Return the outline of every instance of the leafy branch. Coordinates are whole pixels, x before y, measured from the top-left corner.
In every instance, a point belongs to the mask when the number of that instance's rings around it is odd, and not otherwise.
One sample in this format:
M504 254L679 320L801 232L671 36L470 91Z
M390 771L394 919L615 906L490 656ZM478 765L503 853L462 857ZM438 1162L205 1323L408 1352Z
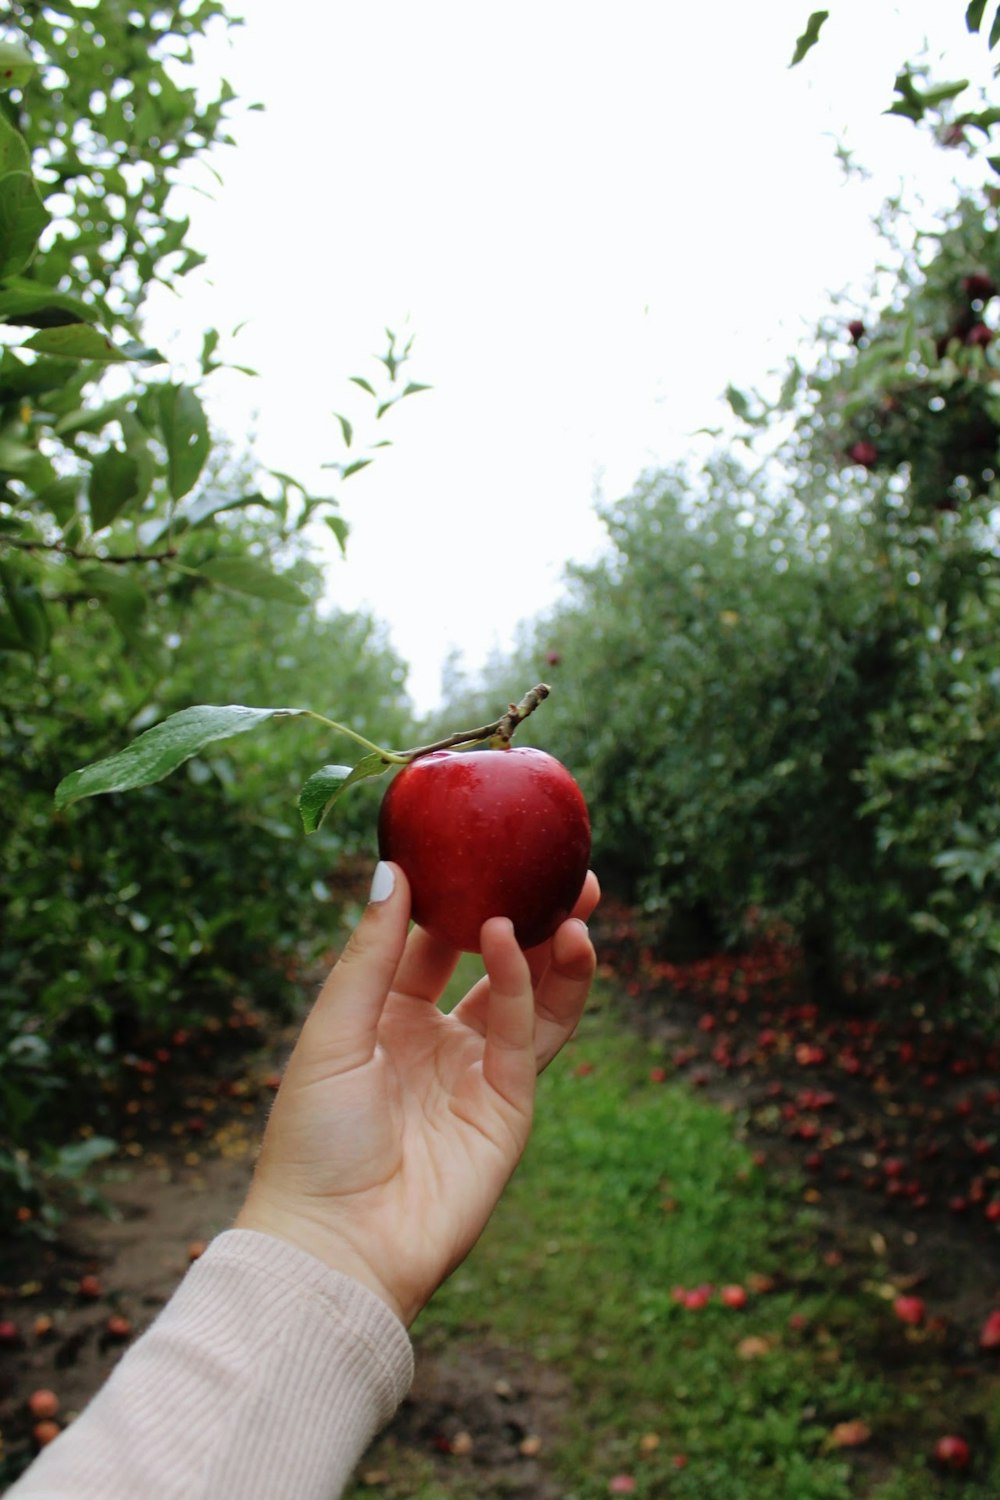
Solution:
M310 718L327 728L349 738L369 753L354 765L326 765L309 777L301 790L298 805L306 833L315 832L347 787L441 749L508 748L517 728L551 692L546 684L538 684L494 721L470 730L459 731L432 743L400 751L380 747L351 729L310 709L294 707L252 707L241 705L199 705L184 709L152 727L119 752L70 773L59 783L55 793L56 808L61 810L84 798L107 793L128 791L158 782L211 744L257 728L270 720L300 717Z

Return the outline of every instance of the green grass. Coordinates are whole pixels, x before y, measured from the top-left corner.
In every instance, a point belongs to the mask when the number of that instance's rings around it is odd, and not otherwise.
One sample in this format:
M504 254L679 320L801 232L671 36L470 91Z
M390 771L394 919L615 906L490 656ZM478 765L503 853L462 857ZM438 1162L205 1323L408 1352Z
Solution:
M615 1474L634 1475L637 1500L725 1498L729 1500L929 1500L956 1493L956 1477L931 1473L920 1457L949 1416L946 1397L936 1393L931 1421L925 1392L901 1379L893 1384L878 1368L884 1342L902 1338L873 1292L838 1283L817 1249L816 1220L795 1184L784 1187L754 1167L728 1116L684 1087L650 1082L651 1052L598 1000L576 1039L541 1081L536 1127L525 1160L478 1247L426 1310L415 1329L419 1354L497 1346L557 1370L566 1388L559 1443L546 1449L546 1467L569 1500L598 1500ZM456 1459L453 1471L435 1479L429 1454L409 1454L389 1444L375 1458L389 1478L356 1496L442 1500L499 1494ZM674 1285L722 1284L772 1275L778 1288L753 1296L741 1311L713 1302L697 1312L679 1307L671 1295ZM872 1443L851 1456L828 1442L836 1423L860 1417L876 1431ZM964 1500L996 1495L1000 1469L957 1481ZM768 1340L767 1353L746 1359L738 1347L748 1335ZM642 1453L639 1440L652 1433L660 1440L654 1451ZM789 1326L792 1313L806 1318L801 1330Z

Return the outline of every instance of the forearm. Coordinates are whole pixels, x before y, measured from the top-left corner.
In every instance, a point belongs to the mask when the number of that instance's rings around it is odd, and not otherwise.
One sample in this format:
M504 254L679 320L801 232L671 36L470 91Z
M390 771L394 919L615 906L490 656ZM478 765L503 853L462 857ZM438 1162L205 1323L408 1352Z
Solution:
M412 1379L412 1350L403 1326L373 1293L289 1245L248 1229L221 1234L196 1264L150 1329L128 1352L86 1410L37 1460L9 1493L10 1500L202 1500L270 1500L285 1494L300 1500L331 1500L341 1491L373 1435L392 1415Z

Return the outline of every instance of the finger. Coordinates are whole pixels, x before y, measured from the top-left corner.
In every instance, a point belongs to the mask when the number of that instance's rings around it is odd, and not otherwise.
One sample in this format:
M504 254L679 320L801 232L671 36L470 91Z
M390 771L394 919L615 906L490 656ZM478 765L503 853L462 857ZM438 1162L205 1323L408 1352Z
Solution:
M414 927L410 933L394 982L394 990L436 1005L456 966L460 955L451 945L433 936L420 927Z
M576 918L563 923L553 940L551 961L535 992L537 1021L535 1050L538 1071L543 1071L574 1032L581 1017L596 969L596 955L585 924Z
M582 1006L594 977L595 959L585 922L601 897L601 889L596 875L590 870L573 910L550 939L525 953L535 994L543 999L543 1023L555 1022L556 1032L544 1025L543 1036L547 1042L546 1056L538 1065L538 1072L552 1061L565 1039L558 1037L562 1012L570 1016L575 1005ZM455 1017L482 1035L486 1035L486 1013L489 1002L489 980L480 980L453 1011ZM583 950L579 957L580 979L584 982L582 999L574 988L574 966L577 962L573 947L559 949L559 961L549 981L556 941L566 944L559 936L565 926L582 927Z
M593 871L589 871L576 902L568 915L567 920L578 919L586 923L599 902L601 894L598 880ZM541 979L550 960L553 939L526 951L533 981L536 985Z
M482 1067L485 1081L522 1114L530 1114L534 1094L535 1068L535 1008L530 973L525 957L517 944L510 921L504 917L485 922L482 931L482 949L489 988Z
M372 899L325 983L307 1021L299 1051L305 1059L315 1059L328 1071L333 1062L340 1071L370 1060L375 1048L379 1022L405 948L410 908L410 894L405 875L398 866L382 862L377 866L372 885Z

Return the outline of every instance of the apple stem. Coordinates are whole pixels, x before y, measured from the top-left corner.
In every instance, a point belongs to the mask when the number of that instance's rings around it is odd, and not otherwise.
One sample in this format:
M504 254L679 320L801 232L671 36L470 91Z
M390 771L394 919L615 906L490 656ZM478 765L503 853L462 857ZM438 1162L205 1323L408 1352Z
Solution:
M472 730L458 732L430 744L399 752L399 757L407 762L438 750L488 743L491 749L509 749L511 740L517 728L539 705L550 693L551 689L545 683L537 685L526 694L518 704L510 704L506 712L497 720Z
M438 750L488 743L491 749L509 749L512 737L520 723L531 714L552 690L545 684L538 684L526 694L518 704L510 704L505 714L491 723L472 730L457 732L431 744L400 751L390 751L378 746L344 725L310 710L304 711L311 717L329 728L345 735L380 758L388 765L405 765L417 758Z

